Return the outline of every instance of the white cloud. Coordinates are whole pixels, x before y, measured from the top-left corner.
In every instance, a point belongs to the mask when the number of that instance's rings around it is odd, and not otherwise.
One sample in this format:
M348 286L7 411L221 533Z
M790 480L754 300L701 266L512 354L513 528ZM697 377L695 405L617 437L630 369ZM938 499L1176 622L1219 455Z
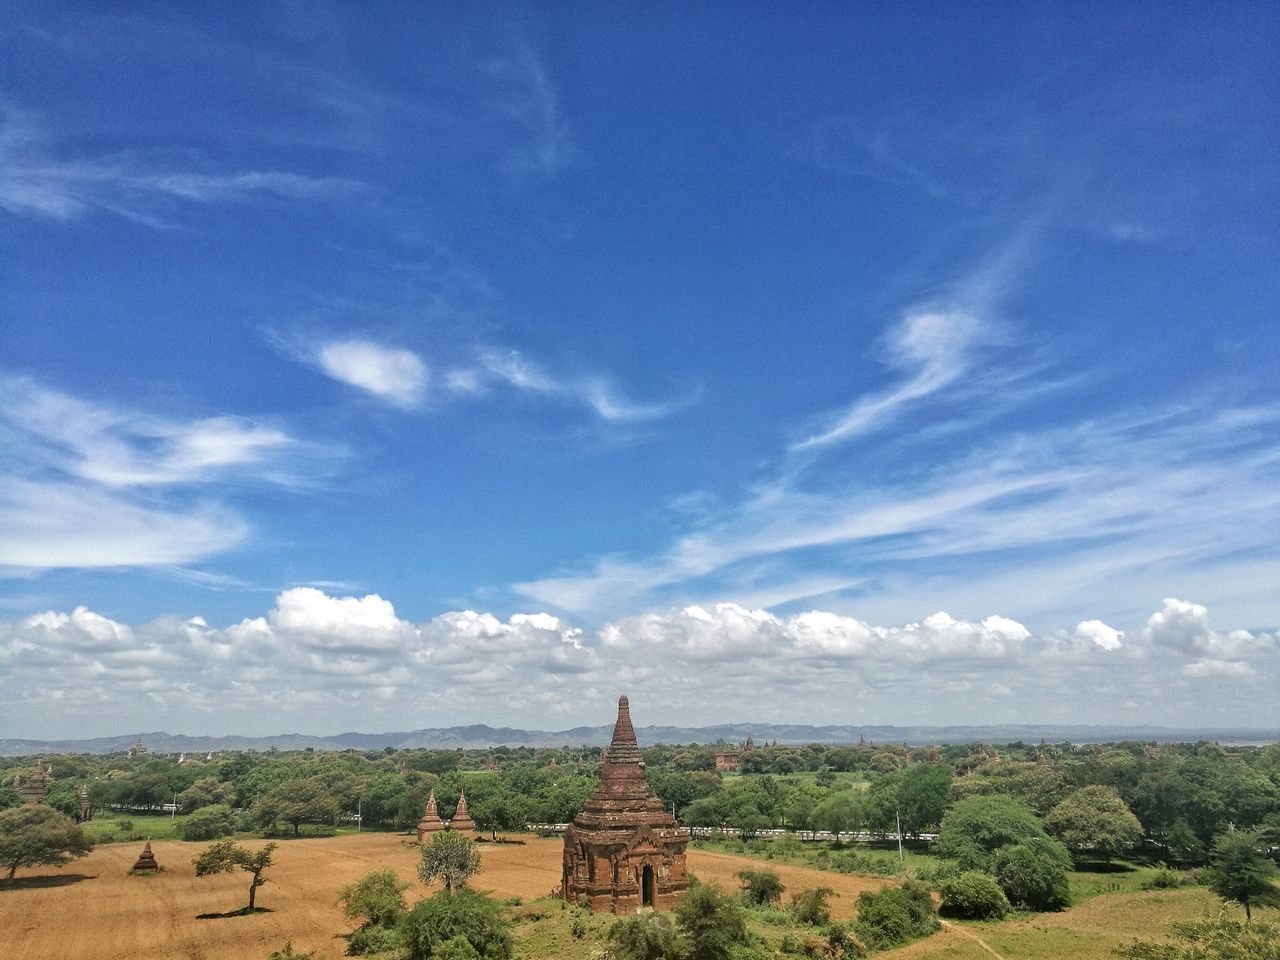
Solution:
M402 408L411 408L420 402L428 383L428 373L426 365L418 355L410 350L385 346L366 340L341 340L321 344L316 351L316 362L322 371L335 379L364 390L389 403Z
M1077 626L1074 633L1076 637L1093 643L1104 650L1116 650L1123 646L1124 636L1123 631L1118 631L1099 620L1094 619L1080 622Z
M486 72L497 83L488 104L521 131L524 137L507 152L505 165L514 178L522 178L531 174L554 175L572 164L580 157L570 127L562 112L558 92L544 64L530 48L521 43L510 56L492 59L486 65Z
M108 709L122 730L169 716L189 730L280 730L308 719L314 729L382 730L451 723L511 721L546 727L554 715L572 725L591 722L623 690L650 707L649 722L699 722L774 718L799 722L851 722L862 720L928 722L988 722L997 716L1024 722L1061 719L1051 713L1064 683L1073 683L1073 721L1084 711L1097 722L1246 723L1280 722L1255 704L1242 713L1219 697L1200 704L1195 718L1173 693L1179 676L1194 690L1198 681L1270 684L1280 678L1280 659L1273 646L1259 647L1248 663L1152 646L1143 653L1096 643L1092 636L1110 636L1086 623L1083 633L1034 634L1018 621L996 615L968 621L941 612L905 625L882 626L820 609L786 617L729 603L672 609L615 620L589 633L545 612L515 614L505 620L485 611L452 611L418 624L400 617L391 602L377 595L335 597L310 587L283 591L267 613L218 629L199 617L163 617L142 626L125 625L80 606L68 614L48 610L0 627L0 700L20 707L34 731L59 723L94 723ZM1163 690L1162 702L1149 701L1152 690Z
M1155 649L1194 659L1183 667L1183 674L1193 677L1248 677L1256 674L1252 661L1269 659L1276 654L1278 646L1276 636L1239 629L1223 633L1211 628L1207 608L1199 604L1165 597L1163 608L1150 616L1142 636Z

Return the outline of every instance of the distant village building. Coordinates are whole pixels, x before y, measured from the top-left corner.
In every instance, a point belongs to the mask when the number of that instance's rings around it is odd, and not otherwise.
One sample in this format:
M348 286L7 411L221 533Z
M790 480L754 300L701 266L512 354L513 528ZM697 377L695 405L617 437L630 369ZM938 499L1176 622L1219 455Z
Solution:
M690 838L649 787L629 711L629 701L624 695L620 700L612 740L604 755L599 784L565 833L561 897L570 903L586 903L592 911L627 915L640 908L667 909L689 888L685 851Z
M417 843L422 844L428 836L446 828L444 821L439 817L435 795L433 788L430 793L422 819L417 826Z

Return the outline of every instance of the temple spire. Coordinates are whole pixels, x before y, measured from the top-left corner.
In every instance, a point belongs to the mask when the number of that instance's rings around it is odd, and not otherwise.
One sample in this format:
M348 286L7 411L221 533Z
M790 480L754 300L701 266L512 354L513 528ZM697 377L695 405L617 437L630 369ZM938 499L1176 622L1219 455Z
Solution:
M618 714L609 748L606 752L606 762L614 764L627 763L640 763L641 755L629 711L629 699L624 695L619 698L618 707Z

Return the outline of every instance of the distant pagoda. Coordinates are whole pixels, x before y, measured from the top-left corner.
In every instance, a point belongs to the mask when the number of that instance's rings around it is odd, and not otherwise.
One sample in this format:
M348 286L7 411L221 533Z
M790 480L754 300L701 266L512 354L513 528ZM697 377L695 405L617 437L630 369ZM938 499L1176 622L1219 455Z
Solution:
M429 795L422 819L417 826L417 843L422 844L427 835L443 830L447 826L439 816L433 788Z
M604 754L598 786L565 833L561 898L572 903L585 902L594 912L631 913L641 908L669 909L689 887L685 850L690 838L649 787L630 715L628 697L619 698L618 714L611 743Z
M470 816L464 790L461 790L459 800L453 817L448 824L448 829L455 832L467 834L474 836L476 831L474 822Z
M77 817L78 822L86 822L92 819L93 812L88 792L86 787L82 787L79 797L79 807Z
M31 803L42 804L46 802L47 796L47 782L50 774L38 766L25 782L15 778L15 786L23 804Z
M152 851L150 842L148 839L138 859L135 863L132 869L135 872L151 872L158 871L159 866Z

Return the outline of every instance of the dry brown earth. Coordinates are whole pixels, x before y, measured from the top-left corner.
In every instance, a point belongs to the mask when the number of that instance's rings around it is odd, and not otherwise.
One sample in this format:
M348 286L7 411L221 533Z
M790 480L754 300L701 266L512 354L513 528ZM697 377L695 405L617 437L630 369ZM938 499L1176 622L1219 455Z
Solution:
M141 957L204 960L261 960L290 939L298 950L318 950L323 957L339 958L346 947L340 936L352 927L334 901L339 888L373 869L392 868L406 881L414 880L418 853L397 835L367 834L282 842L257 903L272 912L250 916L199 920L197 914L235 910L246 903L248 875L240 872L197 880L191 860L206 844L158 841L152 847L165 872L154 876L129 876L141 844L107 844L62 869L36 868L19 871L17 888L0 888L0 956L39 960L131 960ZM498 897L540 898L559 887L562 841L529 837L524 844L483 845L483 867L472 886ZM735 888L737 870L775 868L788 890L823 885L837 890L832 909L837 918L852 916L852 902L861 890L879 888L881 881L751 860L720 853L691 851L688 868L701 879ZM431 892L415 881L411 899ZM262 841L246 841L246 846L261 847Z

